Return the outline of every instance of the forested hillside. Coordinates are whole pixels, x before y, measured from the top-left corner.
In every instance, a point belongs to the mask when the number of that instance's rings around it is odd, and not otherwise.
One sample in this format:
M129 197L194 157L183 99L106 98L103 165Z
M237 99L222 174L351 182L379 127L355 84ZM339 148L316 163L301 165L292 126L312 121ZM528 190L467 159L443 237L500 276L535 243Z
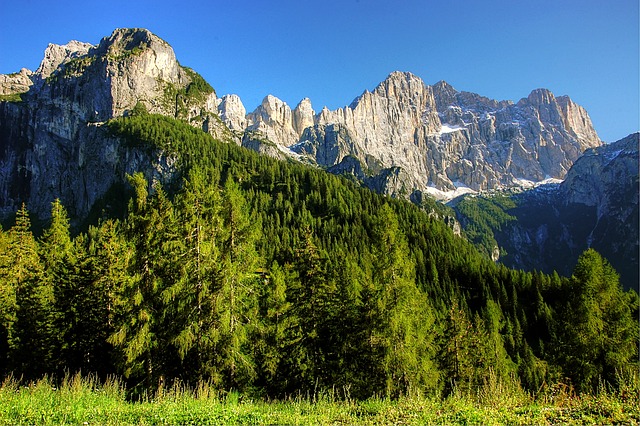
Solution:
M510 267L548 272L557 271L562 275L570 275L573 267L580 254L588 248L593 248L609 260L619 273L623 288L638 290L639 277L638 254L639 248L638 233L638 150L640 134L635 133L621 140L586 152L573 166L562 183L543 185L528 191L464 197L460 200L456 200L454 210L467 236L482 251Z
M454 235L437 213L429 215L413 204L375 194L343 179L304 165L271 159L231 144L222 143L183 122L139 110L128 117L113 119L105 125L113 136L175 158L178 172L168 182L150 182L140 173L129 176L129 188L113 188L112 195L131 196L127 210L119 216L116 199L105 199L87 231L72 235L64 205L52 199L52 220L39 236L32 233L27 205L17 212L14 226L0 233L0 373L31 378L76 371L123 375L135 394L178 379L192 386L207 380L217 388L273 397L322 389L339 389L358 399L377 394L397 396L412 390L449 393L455 388L472 389L492 374L500 380L518 380L525 389L538 389L543 383L568 382L580 391L591 392L604 380L615 386L619 374L638 367L638 294L622 290L615 270L592 249L581 255L571 278L512 270L490 261L464 239Z

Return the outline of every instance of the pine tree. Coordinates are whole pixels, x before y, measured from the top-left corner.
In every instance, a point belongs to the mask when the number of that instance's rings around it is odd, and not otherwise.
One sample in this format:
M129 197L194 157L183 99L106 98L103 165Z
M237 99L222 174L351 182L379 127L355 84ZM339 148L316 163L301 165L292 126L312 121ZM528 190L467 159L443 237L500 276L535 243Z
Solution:
M130 309L129 300L123 298L133 279L130 274L134 248L125 239L120 221L107 220L102 222L97 227L89 228L88 257L88 261L94 271L94 280L91 285L93 307L95 313L94 320L102 322L92 327L96 334L95 339L97 347L92 352L97 367L93 369L102 375L113 373L116 364L123 364L122 360L117 360L113 346L108 342L111 335L116 332L116 327L126 321L125 315Z
M370 340L377 358L381 364L385 393L390 396L396 396L414 389L436 389L439 378L436 367L433 362L435 351L432 329L434 322L434 317L427 299L417 288L415 282L415 263L407 256L409 252L406 239L399 227L397 218L389 205L384 205L379 214L375 230L373 270L373 286L376 303L373 311L372 332Z
M470 335L472 332L472 325L468 319L466 313L459 305L457 300L453 300L441 336L442 341L439 356L439 360L440 368L445 377L444 388L445 395L452 393L455 389L462 386L467 387L471 375L472 369L470 349Z
M258 379L257 383L262 385L267 393L276 394L281 390L282 383L285 379L281 377L283 360L286 356L285 350L287 333L290 327L291 316L289 314L292 305L287 299L287 284L290 272L280 266L277 262L273 262L270 269L263 274L259 302L259 317L261 321L254 337L254 348L256 366L258 371Z
M217 309L221 316L220 323L221 342L216 349L221 355L221 367L225 374L228 386L237 388L246 384L255 378L255 367L249 345L251 335L258 325L257 310L258 283L260 278L257 272L262 265L262 261L255 250L256 242L260 235L260 225L250 214L247 202L233 178L229 177L224 186L222 215L224 232L222 246L222 286L219 291L218 304Z
M144 389L155 389L164 373L164 367L172 361L168 352L170 347L167 335L171 328L168 323L163 323L164 310L162 293L173 275L171 256L166 255L167 248L175 238L173 233L174 225L173 206L160 186L155 184L153 195L149 196L147 190L147 183L142 174L137 173L128 178L135 191L135 200L131 202L130 211L127 221L126 237L132 242L134 249L128 272L129 278L119 297L119 308L123 310L123 315L114 332L109 338L109 342L122 350L125 376L143 378Z
M186 379L193 382L210 380L221 381L215 357L215 349L220 341L221 316L218 310L218 301L222 284L222 235L221 196L215 186L208 185L200 171L192 171L176 199L176 209L178 229L178 235L171 247L172 256L178 269L176 278L163 292L164 304L173 325L172 339L185 368L189 373L184 374Z
M12 244L10 235L0 229L0 374L5 375L10 369L9 360L10 349L15 348L14 335L15 331L14 328L17 317L16 283L13 276L13 261Z
M504 322L503 313L499 305L491 299L488 299L482 316L481 323L484 329L483 332L485 338L480 343L485 345L487 357L487 363L499 380L509 380L509 376L516 372L516 366L508 355L504 345L503 331L505 326ZM487 373L486 370L483 374Z
M328 309L334 288L333 283L327 280L326 258L317 247L310 228L306 228L304 240L295 252L295 262L293 266L296 275L291 281L288 290L287 299L291 302L292 307L289 313L290 328L287 334L287 353L291 355L285 361L285 374L288 378L288 390L309 390L327 384L328 374L326 361L327 343Z

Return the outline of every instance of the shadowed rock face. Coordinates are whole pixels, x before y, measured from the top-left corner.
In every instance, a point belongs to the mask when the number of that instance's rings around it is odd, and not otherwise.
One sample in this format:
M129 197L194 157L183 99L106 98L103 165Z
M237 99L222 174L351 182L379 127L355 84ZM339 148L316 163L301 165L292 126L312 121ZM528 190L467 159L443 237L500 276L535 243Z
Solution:
M562 183L546 185L513 196L516 206L506 212L515 219L500 229L494 229L496 242L506 255L499 260L511 267L528 270L539 270L549 273L556 271L562 275L570 276L580 254L589 248L594 248L606 258L620 274L623 286L638 290L639 268L639 153L640 133L635 133L619 141L588 150L575 162Z

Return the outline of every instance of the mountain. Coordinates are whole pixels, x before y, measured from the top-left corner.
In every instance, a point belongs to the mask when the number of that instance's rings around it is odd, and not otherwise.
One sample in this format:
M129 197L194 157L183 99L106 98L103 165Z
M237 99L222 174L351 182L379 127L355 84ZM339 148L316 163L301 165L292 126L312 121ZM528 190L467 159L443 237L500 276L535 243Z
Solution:
M26 70L0 77L0 144L0 213L7 216L25 200L34 216L47 217L51 200L59 197L73 218L84 218L98 207L108 191L117 191L126 173L141 169L150 180L167 180L175 171L175 159L161 151L151 152L124 144L102 125L110 119L132 113L137 108L183 120L225 141L239 144L267 155L315 164L337 174L347 174L376 191L421 202L427 194L443 200L467 192L516 187L550 178L562 178L584 150L602 145L585 110L565 96L557 98L547 90L539 89L518 102L496 101L469 92L459 92L443 81L430 87L412 73L394 72L372 92L366 91L348 106L334 111L324 108L316 114L309 99L304 99L292 110L286 103L269 94L255 111L248 113L237 95L217 96L213 88L194 71L179 64L170 45L145 29L117 29L96 46L74 41L64 46L50 45L39 68L34 72Z
M535 90L527 97L516 103L492 100L473 93L459 92L444 81L430 87L412 73L394 72L372 92L366 91L349 106L334 111L324 108L316 115L308 99L304 99L293 111L282 101L269 94L255 111L242 117L243 107L235 117L235 123L245 123L245 129L257 131L279 146L281 152L293 151L336 173L351 173L373 189L396 196L419 198L426 193L440 199L451 198L463 192L492 190L517 186L550 178L562 179L575 160L587 149L602 145L586 111L566 96L556 97L546 89Z
M485 251L499 251L495 259L511 267L529 270L538 269L549 273L555 270L564 275L570 275L572 267L581 253L588 248L594 248L610 261L621 276L621 281L625 287L638 289L639 275L639 223L639 173L638 169L640 134L635 133L619 141L588 150L577 160L562 183L543 185L531 190L507 196L468 198L454 205L463 227L478 237L476 243L484 244Z
M126 146L118 139L111 136L103 124L111 118L128 114L137 107L153 112L185 120L224 140L232 140L234 136L218 117L217 107L219 102L213 89L194 71L179 64L171 47L165 41L144 29L116 29L111 36L103 38L97 46L73 41L64 46L48 45L43 61L35 72L25 71L0 78L0 92L6 102L0 102L0 211L5 216L16 211L22 202L26 202L32 214L39 218L48 216L52 199L60 198L73 218L85 218L110 188L124 181L125 174L141 169L151 179L163 179L173 171L173 159L160 152L151 153Z
M441 189L457 178L486 189L515 177L535 179L560 174L588 144L600 145L581 108L541 90L515 105L457 92L443 83L430 88L410 74L395 73L372 93L366 92L348 108L316 114L307 99L292 110L283 102L269 95L255 112L247 114L238 96L220 97L196 72L180 65L168 44L144 29L119 29L95 46L77 42L49 47L39 69L0 77L0 207L5 214L16 212L9 231L0 228L0 374L32 379L86 370L100 377L124 375L133 399L178 381L187 387L208 382L215 391L229 389L269 399L343 388L350 398L395 397L410 391L438 395L477 389L490 377L528 393L567 379L578 393L593 391L604 382L610 383L637 359L637 293L623 293L612 268L592 249L582 255L571 278L512 270L491 260L450 229L449 208L439 203L429 212L400 198L383 196L304 162L324 163L329 171L363 178L361 183L385 192L436 204L410 185L439 179ZM593 194L593 182L624 180L638 160L632 145L590 149L566 181L566 203L586 203L588 214L604 202L609 208L627 195ZM475 211L507 230L516 216L497 208ZM495 197L486 202L526 208L526 198ZM506 154L472 135L494 131L487 141L503 140ZM46 219L37 238L31 231L33 218ZM457 206L473 208L478 197L466 197ZM542 187L525 195L544 201ZM592 324L605 324L607 340ZM598 169L600 180L582 175ZM550 210L564 200L548 198ZM585 219L579 226L595 230ZM250 146L265 156L236 145ZM423 166L423 177L412 166Z

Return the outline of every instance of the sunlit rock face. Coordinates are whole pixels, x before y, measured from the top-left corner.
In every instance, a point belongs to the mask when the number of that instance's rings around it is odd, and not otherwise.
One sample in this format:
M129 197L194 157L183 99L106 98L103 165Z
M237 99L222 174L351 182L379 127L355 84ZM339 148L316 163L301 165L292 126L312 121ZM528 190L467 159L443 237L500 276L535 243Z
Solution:
M342 171L350 167L337 167L344 158L358 159L363 174L372 177L384 171L384 176L390 176L391 169L400 169L394 172L393 187L381 190L394 195L424 193L444 198L461 190L480 191L520 186L550 178L563 179L572 164L585 150L602 145L585 110L565 96L557 98L547 89L538 89L518 102L492 100L474 93L459 92L446 82L439 82L432 86L425 85L421 79L410 73L393 72L371 92L366 91L349 106L332 111L325 107L314 116L309 99L304 99L292 113L287 104L272 96L266 97L261 106L248 116L249 130L262 132L270 141L310 158L320 166Z

